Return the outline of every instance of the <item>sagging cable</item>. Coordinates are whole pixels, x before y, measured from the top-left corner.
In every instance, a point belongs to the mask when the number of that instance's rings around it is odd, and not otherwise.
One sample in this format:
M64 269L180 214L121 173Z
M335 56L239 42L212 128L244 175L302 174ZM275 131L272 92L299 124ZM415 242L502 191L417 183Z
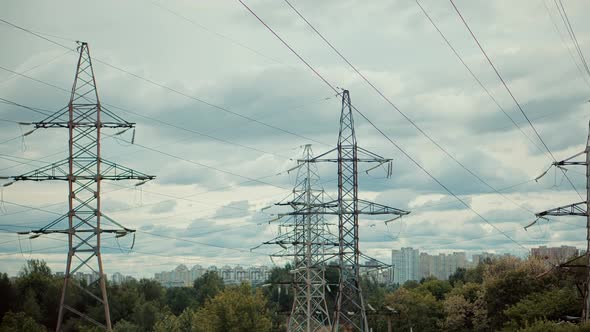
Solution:
M541 217L538 217L532 222L524 227L524 230L527 231L528 229L529 228L534 225L540 220L538 219L542 219L548 221L549 221L549 219L545 217L539 216Z
M544 176L546 175L553 165L550 165L542 174L538 176L534 179L535 181L536 182Z

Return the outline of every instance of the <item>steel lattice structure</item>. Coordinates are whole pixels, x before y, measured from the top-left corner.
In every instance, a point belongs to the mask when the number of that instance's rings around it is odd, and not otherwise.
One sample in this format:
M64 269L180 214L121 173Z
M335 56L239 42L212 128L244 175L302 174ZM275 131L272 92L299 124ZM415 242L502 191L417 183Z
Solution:
M118 128L123 131L134 128L135 124L125 121L102 106L99 99L88 44L81 42L78 48L79 55L75 77L68 105L59 111L42 121L34 123L35 128L67 128L69 132L69 154L68 158L22 175L10 177L15 181L36 181L59 180L68 181L68 193L69 210L66 214L40 229L19 234L30 234L31 238L53 233L68 234L68 250L64 281L61 296L56 331L61 331L64 321L64 317L72 314L83 318L111 332L112 327L101 253L101 237L105 232L120 237L136 232L134 230L124 227L101 212L101 180L137 180L146 181L156 178L105 160L101 156L101 142L102 128ZM104 306L104 322L100 322L67 303L72 286L77 287ZM74 278L74 274L82 270L90 270L97 275L97 280L89 285L85 285ZM100 294L96 295L91 289L97 285ZM66 222L68 228L62 228Z
M276 244L284 248L271 256L292 258L293 268L290 272L293 277L292 282L294 297L292 308L288 323L288 331L305 332L320 331L331 328L330 317L325 297L326 282L325 277L325 264L328 258L333 256L332 250L337 244L336 239L330 233L324 217L324 190L320 187L317 166L309 161L313 156L311 145L305 145L302 158L298 161L296 182L293 192L293 199L289 202L275 204L290 206L294 212L280 214L280 228L288 230L270 241L263 244Z
M590 197L590 127L585 150L574 155L564 160L553 163L553 166L561 168L565 166L585 166L586 170L586 200L568 205L555 208L541 212L536 214L537 218L545 218L545 216L582 216L586 217L586 230L587 246L586 253L581 257L585 257L586 263L583 267L587 270L587 274L583 289L583 303L582 318L583 322L590 322L590 213L588 205ZM583 155L585 156L585 161L574 161L573 159ZM537 220L525 228L532 226ZM566 263L562 266L568 266Z
M327 213L338 215L338 232L339 244L338 255L340 278L332 331L339 331L340 329L365 332L369 331L365 306L360 283L360 258L362 254L359 249L359 214L376 215L394 215L396 219L410 212L363 200L358 199L358 162L377 163L378 165L388 164L388 176L391 172L391 159L387 159L359 147L357 143L349 91L345 89L342 94L342 105L340 119L340 127L337 148L329 151L311 160L313 162L336 162L338 166L338 201L323 203ZM337 158L326 158L335 151L337 152Z

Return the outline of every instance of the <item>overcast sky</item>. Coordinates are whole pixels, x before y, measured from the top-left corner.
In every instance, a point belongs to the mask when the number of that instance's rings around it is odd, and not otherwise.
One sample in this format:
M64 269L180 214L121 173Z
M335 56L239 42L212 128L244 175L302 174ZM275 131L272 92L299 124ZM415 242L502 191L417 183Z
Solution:
M261 209L290 195L296 173L285 173L302 153L302 146L311 143L316 154L329 150L337 142L340 99L237 1L26 1L2 1L0 18L74 49L76 39L89 42L94 66L101 101L126 120L137 123L134 146L128 143L132 132L102 141L104 158L158 177L139 188L132 182L103 183L103 212L124 225L138 230L134 250L128 253L131 237L104 240L105 271L147 276L179 265L272 264L267 255L278 248L249 249L277 235L271 209ZM393 160L393 176L388 180L380 169L360 175L360 197L413 212L405 218L385 225L382 219L362 218L360 224L361 250L369 255L389 262L391 249L409 246L432 253L465 251L471 254L484 251L525 255L524 247L572 245L586 247L583 217L552 218L526 230L522 228L535 219L532 213L582 200L558 171L552 170L538 182L530 181L546 170L552 161L448 1L422 0L422 5L490 93L523 131L519 130L469 74L413 0L383 1L292 0L293 5L406 115L466 167L496 189L504 189L504 197L494 193L436 147L374 91L311 30L284 1L254 0L245 2L333 85L350 90L353 104L426 169L498 229L494 228L453 198L355 112L358 144ZM479 1L456 0L456 4L554 156L560 160L584 150L588 132L590 78L577 68L582 66L553 0ZM0 68L0 98L48 110L58 110L69 102L67 93L38 81L70 89L78 56L53 43L0 22L0 67L28 75L28 79ZM56 272L64 269L66 241L58 235L30 240L13 232L43 226L66 211L67 184L63 182L19 183L3 188L0 218L0 271L16 274L27 258L44 258ZM66 156L66 130L49 129L0 144L0 175L18 175ZM42 115L0 102L0 143L16 137L31 129L14 123L42 120ZM582 0L564 0L564 4L582 51L590 54L589 2ZM331 164L319 166L326 192L335 194L337 172ZM585 195L584 169L580 165L567 173L581 194ZM167 88L136 78L130 72ZM225 111L197 100L223 107ZM127 74L104 63L126 70Z

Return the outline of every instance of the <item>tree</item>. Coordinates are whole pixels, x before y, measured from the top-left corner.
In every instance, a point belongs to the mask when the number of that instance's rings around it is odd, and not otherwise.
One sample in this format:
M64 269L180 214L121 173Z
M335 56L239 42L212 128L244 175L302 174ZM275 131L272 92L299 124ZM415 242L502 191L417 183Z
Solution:
M542 262L534 260L523 261L511 257L509 258L495 260L492 264L486 265L486 269L484 273L484 299L490 321L490 327L494 330L501 329L504 324L508 319L504 313L504 311L530 294L537 292L541 292L552 288L557 282L552 275L546 275L542 278L536 277L545 271L545 267Z
M561 323L544 320L539 320L523 328L518 330L520 332L590 332L590 325L585 324L583 325L577 325L570 323Z
M0 273L0 293L2 297L2 301L0 301L0 317L3 317L6 312L16 309L17 296L15 288L6 273Z
M210 332L247 332L251 331L264 332L271 331L272 325L271 317L268 311L266 299L260 290L256 290L253 294L251 287L247 284L241 284L243 285L226 288L197 311L196 316L193 321L197 331Z
M43 260L28 260L19 273L16 283L16 287L18 296L21 300L19 310L25 312L30 316L46 326L51 328L55 327L62 283L51 274L51 270Z
M449 294L443 304L446 316L444 327L448 331L462 332L473 331L488 331L487 316L487 312L482 298L478 298L473 301L468 300L464 296L456 294Z
M175 315L171 314L166 314L161 316L159 320L155 323L154 328L154 332L179 332L181 331L186 332L191 330L181 330L180 327L179 320Z
M176 315L180 315L186 308L199 306L196 299L197 293L195 289L196 288L179 287L175 288L170 288L166 290L166 303L172 312L172 313Z
M423 282L418 288L420 290L424 290L428 292L434 296L438 301L443 300L445 296L452 288L451 284L447 280L430 279Z
M146 301L152 301L160 303L164 303L164 295L165 291L158 281L147 279L141 279L139 282L139 289L140 293Z
M212 271L207 271L204 275L194 281L193 286L196 291L196 300L199 305L203 305L206 301L206 300L211 299L221 291L224 289L224 283L222 278L216 272Z
M115 324L113 328L113 332L138 332L145 331L140 328L140 327L136 325L131 322L122 319Z
M109 288L109 301L112 321L115 322L124 318L127 318L131 316L135 307L137 307L142 300L138 289L138 284L137 281L125 282L120 285L116 285ZM98 309L102 309L102 307Z
M416 331L426 332L431 331L439 331L443 325L444 315L443 305L431 294L417 289L408 289L402 287L392 293L387 295L385 299L385 303L396 310L398 314L398 318L393 320L394 330L408 331L412 329Z
M281 331L286 329L287 313L291 312L293 300L294 300L293 296L292 287L289 283L293 280L292 276L289 272L292 268L290 264L287 263L284 267L275 267L271 269L270 274L263 288L263 292L269 302L268 306L273 313L273 330ZM331 273L330 278L336 277L336 281L338 277ZM332 292L336 292L335 291L332 287Z
M8 311L3 317L2 322L0 325L0 332L38 332L47 331L45 327L38 323L32 318L23 312L15 313Z
M509 308L505 310L505 315L511 320L504 325L513 330L523 327L536 321L542 319L557 320L567 315L574 316L579 313L580 302L576 299L576 295L573 289L556 289L538 293L533 293Z
M363 292L364 300L368 310L368 305L370 305L377 310L382 310L384 306L385 297L387 294L386 288L381 285L376 281L374 277L367 275L361 279L361 288ZM371 328L375 331L380 331L386 329L386 323L382 316L374 315L368 315L368 323Z
M148 302L143 302L136 306L132 315L132 321L139 329L139 331L151 331L153 328L161 313L162 313L158 304L153 301L146 301Z

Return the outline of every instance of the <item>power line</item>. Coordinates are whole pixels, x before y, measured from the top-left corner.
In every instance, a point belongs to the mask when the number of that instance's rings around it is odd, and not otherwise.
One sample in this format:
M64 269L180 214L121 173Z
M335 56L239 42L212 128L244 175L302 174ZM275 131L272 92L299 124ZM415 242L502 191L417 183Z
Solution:
M23 71L23 73L27 73L46 65L47 65L61 58L67 54L70 53L70 49L64 53L61 54L56 57L53 58L48 61L32 67ZM14 75L2 81L0 81L0 85L4 84L13 79L17 77L18 77L18 75Z
M355 106L351 105L351 107L385 138L403 154L433 180L475 214L489 225L503 234L513 242L524 249L528 251L528 249L515 240L496 226L483 216L476 211L471 206L452 191L445 185L427 170L417 161L413 158L403 149L361 112ZM278 39L292 52L313 72L327 85L338 94L340 92L332 85L313 67L306 61L284 40L249 7L241 0L238 0L246 9Z
M583 53L580 47L576 36L568 16L565 8L561 0L554 0L561 17L572 40L578 54L580 58L582 64L589 77L590 75L590 68L589 68Z
M309 27L343 60L378 94L395 110L401 115L415 128L425 137L441 151L467 172L483 184L516 206L533 214L534 212L522 206L503 194L470 169L457 159L434 139L419 126L408 116L403 112L380 90L363 74L329 41L287 0L284 0L297 14L300 18L304 20ZM504 112L507 116L509 115L505 112ZM513 123L519 128L517 124Z
M329 145L319 141L267 123L256 119L249 116L238 113L227 108L213 103L199 97L193 96L176 89L129 71L125 69L111 64L93 56L94 61L115 69L128 75L161 88L175 93L203 104L215 109L266 127L303 139L324 145ZM12 23L0 18L0 21L13 27L38 37L58 46L74 51L74 50L64 45L43 36L30 30ZM102 103L105 105L110 106L110 105Z
M555 30L561 41L564 47L567 51L571 59L572 60L581 76L582 79L589 88L590 88L590 83L588 79L580 66L576 60L569 46L566 42L560 30L551 13L551 11L548 6L546 2L546 0L542 0L543 4Z
M418 0L415 0L416 3L420 8L428 20L437 31L454 54L478 84L485 92L497 107L512 123L539 151L544 152L523 130L499 103L496 99L467 64L458 52L430 16L425 9Z
M452 5L463 23L468 30L480 50L485 57L499 79L526 120L555 163L557 161L553 154L544 141L535 127L532 123L527 115L519 103L503 78L482 46L472 30L456 6L453 0L449 0ZM578 195L582 199L581 195L563 169L560 168L567 180Z
M160 4L156 1L152 1L151 4L161 9L166 11L175 16L187 22L200 29L229 42L234 45L247 50L252 53L281 65L290 66L286 64L275 58L266 55L260 52L255 49L244 44L232 38L211 29L169 8Z

